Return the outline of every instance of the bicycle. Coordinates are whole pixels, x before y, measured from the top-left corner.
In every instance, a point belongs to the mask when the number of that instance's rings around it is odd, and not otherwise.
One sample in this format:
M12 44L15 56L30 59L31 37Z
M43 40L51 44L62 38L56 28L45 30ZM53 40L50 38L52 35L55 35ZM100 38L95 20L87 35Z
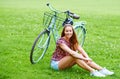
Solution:
M44 30L41 32L40 33L35 40L32 47L30 54L30 61L33 65L34 64L40 61L44 56L49 46L50 42L50 36L53 35L53 37L56 44L57 39L60 37L58 33L60 31L57 31L61 28L59 27L62 27L63 21L65 21L65 19L79 19L79 16L76 14L69 11L62 12L58 10L57 10L54 8L48 3L47 5L49 8L51 12L52 13L46 12L44 14L43 22L44 26L46 26ZM80 45L83 46L85 40L86 32L85 24L87 24L83 21L79 21L81 22L75 22L75 24L73 28L74 28L77 35L78 39ZM65 14L65 18L60 17L59 13L60 14Z

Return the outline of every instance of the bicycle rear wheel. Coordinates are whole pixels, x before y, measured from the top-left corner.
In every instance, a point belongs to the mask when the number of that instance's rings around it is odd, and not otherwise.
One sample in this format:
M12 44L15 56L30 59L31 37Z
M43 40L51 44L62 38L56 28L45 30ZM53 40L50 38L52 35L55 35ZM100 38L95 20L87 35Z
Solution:
M85 28L82 26L78 26L74 28L78 39L79 44L82 46L84 45L85 38L86 32Z
M40 61L44 56L48 48L50 40L50 35L49 37L50 32L47 30L45 30L41 32L36 39L37 40L35 40L30 53L30 61L33 65L34 64Z

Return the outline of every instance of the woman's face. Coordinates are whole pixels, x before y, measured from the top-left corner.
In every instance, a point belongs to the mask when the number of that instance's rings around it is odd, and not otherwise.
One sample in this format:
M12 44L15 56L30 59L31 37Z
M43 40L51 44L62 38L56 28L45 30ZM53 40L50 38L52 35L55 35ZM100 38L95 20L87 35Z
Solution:
M72 37L73 33L72 27L71 26L67 26L65 29L64 34L65 32L65 37L69 39Z

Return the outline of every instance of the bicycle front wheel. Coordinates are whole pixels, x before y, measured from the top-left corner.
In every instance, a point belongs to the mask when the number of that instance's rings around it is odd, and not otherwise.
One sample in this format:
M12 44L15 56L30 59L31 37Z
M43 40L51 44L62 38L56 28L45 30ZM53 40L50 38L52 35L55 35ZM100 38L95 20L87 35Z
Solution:
M84 45L85 38L86 32L85 28L82 26L78 26L74 28L78 39L79 44L82 46Z
M32 64L34 64L41 60L44 56L46 52L46 51L48 48L50 40L50 35L49 37L50 32L47 30L45 30L41 32L36 39L37 40L35 40L30 53L30 60Z

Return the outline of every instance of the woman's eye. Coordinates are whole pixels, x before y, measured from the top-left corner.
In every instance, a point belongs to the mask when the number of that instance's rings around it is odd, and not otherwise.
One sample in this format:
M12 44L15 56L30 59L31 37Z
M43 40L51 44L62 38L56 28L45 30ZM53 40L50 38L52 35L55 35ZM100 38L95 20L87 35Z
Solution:
M66 32L72 32L72 30L66 30Z

